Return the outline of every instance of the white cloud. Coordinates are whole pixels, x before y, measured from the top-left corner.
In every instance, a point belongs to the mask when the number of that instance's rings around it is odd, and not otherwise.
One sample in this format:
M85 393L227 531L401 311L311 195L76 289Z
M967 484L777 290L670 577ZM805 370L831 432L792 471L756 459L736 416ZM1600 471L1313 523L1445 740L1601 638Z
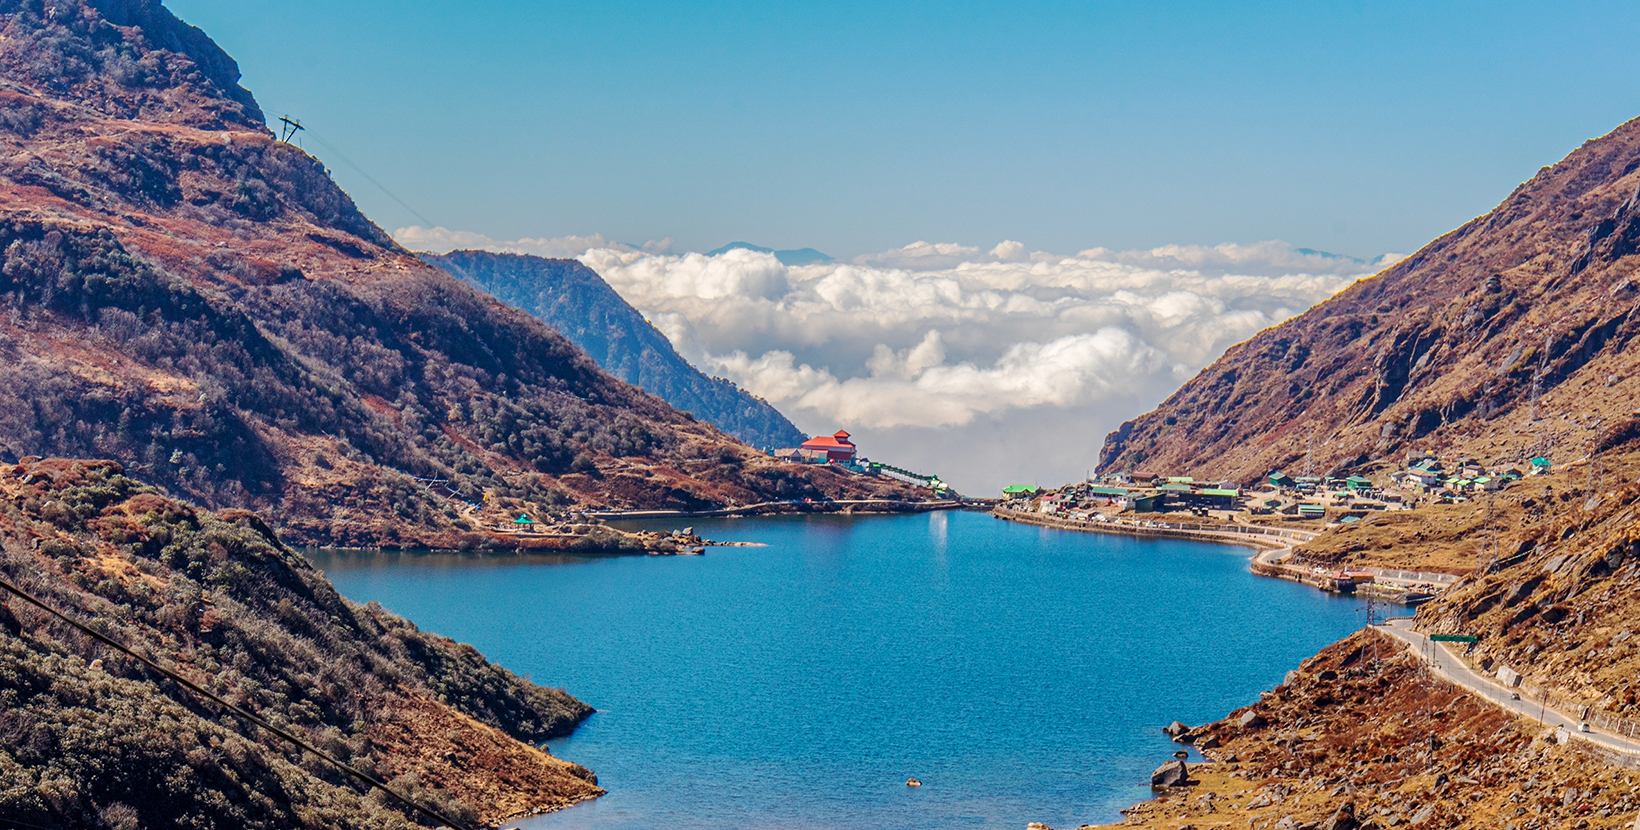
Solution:
M741 249L714 256L646 252L629 246L592 245L577 255L650 319L695 364L765 397L807 431L827 434L842 426L856 435L866 456L941 475L968 492L986 492L1012 480L1048 484L1080 476L1094 465L1102 437L1122 421L1152 406L1231 345L1310 307L1395 258L1364 261L1299 249L1283 242L1163 247L1138 252L1093 248L1068 257L1030 251L1019 242L1005 241L990 249L926 241L844 262L785 267L770 254ZM492 250L514 250L549 242L563 250L600 237L575 237L573 243L523 239Z

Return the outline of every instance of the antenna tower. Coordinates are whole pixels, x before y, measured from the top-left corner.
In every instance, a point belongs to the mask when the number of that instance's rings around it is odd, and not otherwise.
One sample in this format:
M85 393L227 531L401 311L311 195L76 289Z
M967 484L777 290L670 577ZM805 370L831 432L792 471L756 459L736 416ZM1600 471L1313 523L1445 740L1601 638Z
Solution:
M305 129L300 122L287 116L281 116L279 120L281 124L281 130L280 141L287 143L299 132Z

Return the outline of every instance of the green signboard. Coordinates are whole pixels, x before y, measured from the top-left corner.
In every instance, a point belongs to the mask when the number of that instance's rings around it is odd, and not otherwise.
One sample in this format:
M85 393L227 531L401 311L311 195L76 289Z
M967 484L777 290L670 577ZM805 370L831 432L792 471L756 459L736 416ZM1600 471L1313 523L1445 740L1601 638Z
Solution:
M1434 642L1445 642L1474 643L1478 641L1477 637L1473 635L1432 635L1428 638Z

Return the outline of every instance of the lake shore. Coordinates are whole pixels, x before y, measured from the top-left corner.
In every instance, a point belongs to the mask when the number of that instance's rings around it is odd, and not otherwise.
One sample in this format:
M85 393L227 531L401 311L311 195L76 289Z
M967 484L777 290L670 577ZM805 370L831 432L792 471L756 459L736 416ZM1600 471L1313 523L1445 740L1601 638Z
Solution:
M1364 569L1373 574L1373 581L1342 585L1335 573L1292 563L1293 548L1317 538L1321 532L1315 531L1204 521L1181 522L1138 519L1119 519L1104 521L1016 510L998 506L990 512L995 518L1058 529L1140 537L1182 539L1239 545L1257 550L1249 569L1256 575L1298 582L1328 593L1344 593L1408 605L1424 601L1457 579L1451 575L1376 568Z

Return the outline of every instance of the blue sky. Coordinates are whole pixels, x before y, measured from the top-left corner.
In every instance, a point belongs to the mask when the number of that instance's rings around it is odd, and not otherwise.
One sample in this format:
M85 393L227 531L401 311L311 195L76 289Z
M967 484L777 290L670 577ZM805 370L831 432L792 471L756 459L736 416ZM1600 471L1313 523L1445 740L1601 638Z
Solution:
M739 239L777 247L812 246L845 258L923 239L989 246L1008 238L1045 251L1280 240L1360 256L1409 251L1489 208L1540 167L1640 112L1640 4L1386 3L1209 4L1186 2L1106 3L712 4L257 0L170 0L167 5L233 53L269 116L291 113L436 224L500 238L600 233L629 243L674 236L680 250L705 250ZM373 218L388 229L421 223L324 148L307 141Z

